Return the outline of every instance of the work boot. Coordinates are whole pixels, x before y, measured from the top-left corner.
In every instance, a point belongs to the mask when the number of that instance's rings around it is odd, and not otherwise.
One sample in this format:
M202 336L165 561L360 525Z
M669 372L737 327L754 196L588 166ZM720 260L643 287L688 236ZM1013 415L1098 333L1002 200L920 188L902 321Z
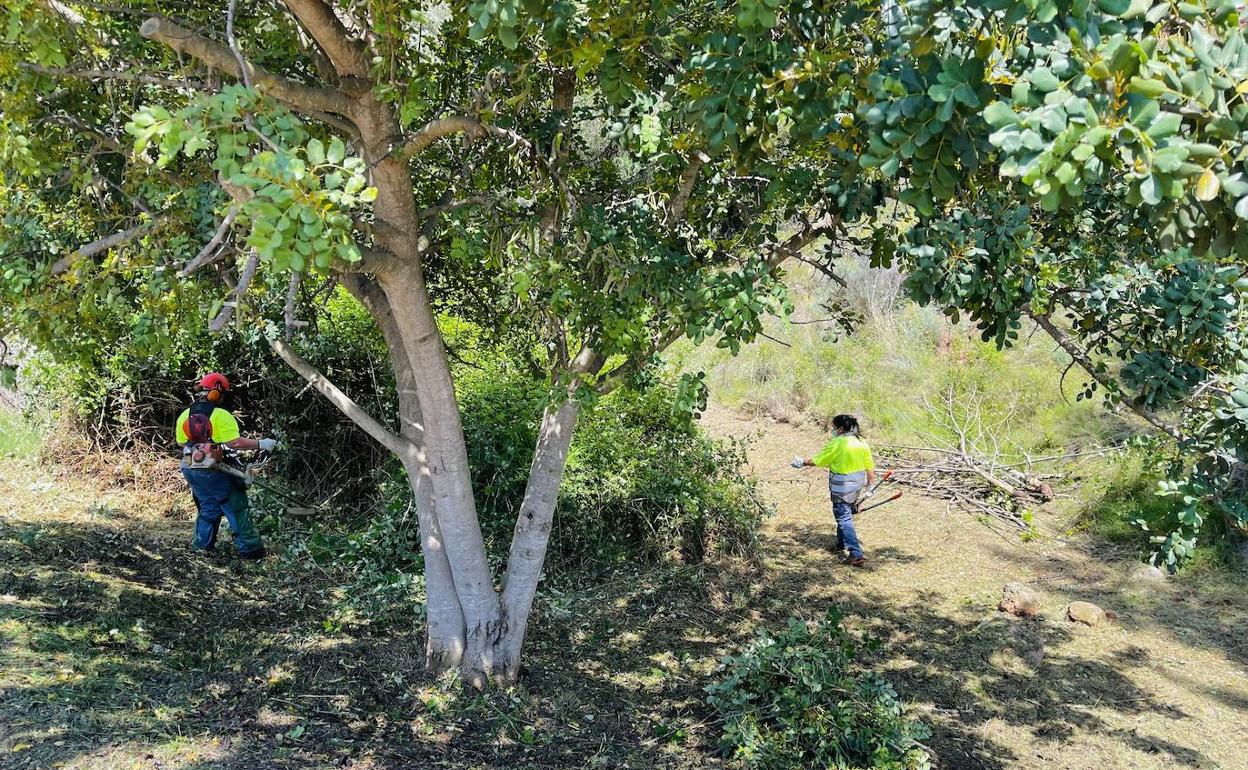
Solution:
M857 567L861 568L866 566L867 561L864 555L863 557L851 558L847 562L850 566Z
M239 554L239 559L254 561L262 559L266 557L267 553L263 546L256 550Z

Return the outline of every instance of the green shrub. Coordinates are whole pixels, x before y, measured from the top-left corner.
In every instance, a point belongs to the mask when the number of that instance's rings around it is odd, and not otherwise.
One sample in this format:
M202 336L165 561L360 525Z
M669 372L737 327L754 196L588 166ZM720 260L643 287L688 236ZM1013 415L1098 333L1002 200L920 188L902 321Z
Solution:
M1081 467L1086 478L1081 485L1074 512L1076 529L1090 531L1109 543L1127 550L1132 558L1145 559L1157 549L1151 538L1172 528L1174 514L1172 501L1156 494L1158 482L1166 476L1156 449L1146 446L1136 447L1117 455L1094 459ZM1228 518L1209 506L1198 508L1207 521L1185 570L1191 574L1207 568L1218 570L1237 566L1233 528ZM1163 560L1157 566L1168 567Z
M674 386L660 383L643 393L617 390L583 414L570 451L552 531L548 567L555 572L571 569L604 569L621 562L661 560L701 561L709 551L752 556L762 519L768 511L752 480L742 475L743 447L710 439L693 421L673 410ZM460 371L457 382L480 522L491 554L505 555L525 488L546 389L500 358L490 364L480 363Z
M574 441L561 493L557 524L557 555L563 563L671 558L681 561L702 561L709 551L744 556L755 554L761 521L770 511L752 479L742 474L745 456L743 444L713 440L693 421L673 410L674 386L660 385L643 392L616 391L585 417Z
M762 630L740 655L725 658L726 679L709 687L709 701L723 720L722 751L755 770L780 770L809 768L923 770L930 767L929 753L920 742L930 734L925 725L909 718L893 687L876 675L853 666L859 644L840 626L841 614L833 608L824 619L809 623L791 618L786 628L773 636Z

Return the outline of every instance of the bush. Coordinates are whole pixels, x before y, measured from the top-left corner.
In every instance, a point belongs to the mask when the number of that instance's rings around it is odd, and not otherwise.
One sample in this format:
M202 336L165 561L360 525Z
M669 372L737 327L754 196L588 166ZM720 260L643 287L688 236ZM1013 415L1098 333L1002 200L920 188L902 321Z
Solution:
M762 518L769 512L753 481L742 474L743 447L710 439L690 418L673 411L674 388L664 383L643 392L617 391L584 412L572 445L556 511L548 560L548 570L604 569L624 561L702 561L710 551L747 556L754 554ZM491 554L505 555L525 488L546 390L504 359L496 359L459 370L457 382L480 522Z
M724 659L728 677L709 687L709 701L723 719L722 750L754 770L778 770L790 768L872 768L894 770L924 770L930 767L930 756L920 742L930 734L925 724L909 719L894 689L874 673L856 670L852 665L859 646L840 625L841 615L834 609L823 619L809 624L792 618L785 629L772 637L764 629L740 655Z
M297 488L308 498L320 501L331 499L338 509L366 510L378 500L371 474L389 454L273 355L256 327L230 327L221 335L211 335L198 324L188 324L153 350L120 340L78 358L57 360L40 353L23 369L21 383L35 410L54 414L74 438L55 457L68 463L103 455L174 453L172 424L192 398L198 377L211 369L225 372L235 387L229 406L248 435L278 435L289 450L279 454L269 474ZM374 415L392 414L395 399L393 380L380 336L366 312L343 290L337 289L310 318L316 330L299 343L301 353Z

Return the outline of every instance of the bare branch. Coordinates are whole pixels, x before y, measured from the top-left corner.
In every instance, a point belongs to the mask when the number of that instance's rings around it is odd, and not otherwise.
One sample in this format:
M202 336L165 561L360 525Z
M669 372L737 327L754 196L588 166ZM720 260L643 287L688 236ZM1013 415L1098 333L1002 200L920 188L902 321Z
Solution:
M703 151L695 149L689 162L681 175L676 193L670 200L664 222L665 227L670 228L683 219L701 168L711 160Z
M295 329L301 326L305 326L308 322L296 320L295 306L302 279L302 272L291 272L284 312L286 339L289 340L293 339Z
M458 133L468 133L474 136L481 136L485 131L484 126L479 120L466 116L450 116L433 120L428 123L408 138L405 144L399 151L400 159L407 160L420 154L438 139Z
M1049 334L1054 340L1094 380L1107 390L1113 390L1116 384L1106 375L1099 371L1086 352L1073 341L1066 332L1056 326L1048 315L1028 312L1027 315ZM1176 440L1184 440L1181 431L1144 406L1126 401L1128 407L1146 421Z
M233 204L209 241L186 265L180 273L180 277L188 277L198 269L214 260L217 255L217 251L233 223L240 209L239 204Z
M59 276L69 271L80 260L90 258L116 247L134 240L153 228L159 223L162 219L153 219L130 228L85 244L70 254L56 261L51 268L52 275Z
M19 63L19 67L26 70L51 77L65 77L92 81L105 80L112 80L160 86L178 89L208 90L207 84L196 80L176 80L143 73L91 69L79 70L75 69L47 67L28 63Z
M805 257L799 253L794 257L799 261L811 266L830 279L844 288L848 288L848 282L838 274L830 267L816 260L812 260Z
M369 414L321 373L311 364L300 356L284 340L268 339L270 346L283 360L355 424L392 452L401 455L407 452L415 451L415 447L407 440L387 428Z
M226 303L217 317L210 322L209 329L215 333L220 332L228 323L237 308L241 303L258 269L259 263L259 255L253 251L249 256L237 284L233 289L234 300Z
M366 81L369 75L369 55L360 41L353 38L330 6L321 0L284 0L286 5L329 58L338 72L345 77L359 78Z
M350 116L354 105L351 99L335 89L305 85L278 75L251 63L245 63L244 70L256 89L290 105L299 110L332 113ZM144 37L164 44L177 52L186 54L221 72L236 76L240 75L239 64L228 47L159 17L149 17L140 27L140 34Z
M250 74L247 67L245 59L238 45L234 32L234 19L238 0L229 0L226 16L226 37L229 48L237 64L238 72L245 86L249 89L253 87Z
M461 200L449 201L432 205L418 212L416 218L420 220L433 216L471 206L485 204L491 201L491 197L482 195Z
M768 264L772 267L777 267L786 260L792 257L801 257L801 250L821 236L827 235L834 232L840 220L840 215L833 216L826 214L814 223L807 222L794 234L784 241L773 245L767 259Z
M390 251L357 243L357 247L361 254L361 260L353 263L343 263L335 266L336 271L344 274L361 273L377 273L388 272L399 268L405 263L402 259Z

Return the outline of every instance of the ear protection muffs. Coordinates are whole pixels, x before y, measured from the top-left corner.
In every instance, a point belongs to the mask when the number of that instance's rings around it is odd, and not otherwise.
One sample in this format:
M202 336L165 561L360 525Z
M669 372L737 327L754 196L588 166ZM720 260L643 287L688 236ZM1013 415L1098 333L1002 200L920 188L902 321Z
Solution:
M223 394L220 388L213 388L207 392L205 396L206 400L212 403L217 403L221 401L223 397Z

